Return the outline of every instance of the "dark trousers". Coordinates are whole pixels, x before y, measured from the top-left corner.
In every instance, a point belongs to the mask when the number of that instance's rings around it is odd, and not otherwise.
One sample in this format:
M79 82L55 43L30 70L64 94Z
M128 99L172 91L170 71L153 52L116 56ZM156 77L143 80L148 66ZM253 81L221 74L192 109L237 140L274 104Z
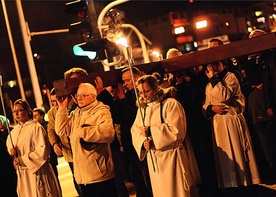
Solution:
M264 154L271 168L273 176L273 179L276 179L276 146L275 142L276 138L276 132L275 134L276 128L275 119L268 121L255 124L254 126L258 137L263 149Z
M127 188L124 182L125 173L124 168L123 158L122 154L119 150L115 150L113 151L112 152L112 156L114 164L115 176L115 181L117 190L120 197L129 197L129 193Z
M79 197L83 197L82 192L80 185L77 184L74 177L74 173L73 162L68 162L70 168L73 175L73 182L76 190L79 195Z
M130 163L131 173L133 181L136 191L136 196L139 197L152 197L151 186L150 180L147 163L147 159L145 159L142 161L140 161L137 155L138 154L129 154L128 157Z
M118 197L118 194L116 188L114 179L111 179L109 180L97 183L89 184L80 184L82 192L83 197Z

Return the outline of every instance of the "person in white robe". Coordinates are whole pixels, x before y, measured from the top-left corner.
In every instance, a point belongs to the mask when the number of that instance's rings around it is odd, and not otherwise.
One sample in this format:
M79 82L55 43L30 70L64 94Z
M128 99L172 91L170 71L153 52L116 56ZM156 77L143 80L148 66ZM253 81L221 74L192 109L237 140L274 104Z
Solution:
M151 75L145 75L137 80L137 86L140 96L138 102L140 103L136 118L131 130L133 144L140 160L147 159L153 194L154 197L181 197L198 196L198 192L195 183L195 179L192 175L186 150L182 144L186 134L186 119L184 110L180 103L176 99L172 98L166 90L159 87L155 76Z
M29 102L19 99L15 101L13 108L13 113L15 118L18 123L11 132L8 137L6 143L8 151L13 158L14 167L15 167L17 175L17 189L18 197L61 197L61 192L59 187L57 178L49 162L50 152L50 148L49 143L47 138L47 134L43 127L36 121L32 120L32 112L28 103Z
M255 158L250 134L243 114L245 107L245 98L241 91L240 85L235 75L227 70L226 65L227 65L226 61L220 61L208 65L205 72L210 81L206 87L206 99L203 105L203 111L206 117L212 120L213 138L214 152L217 176L218 184L218 188L226 188L251 185L260 183L260 178Z

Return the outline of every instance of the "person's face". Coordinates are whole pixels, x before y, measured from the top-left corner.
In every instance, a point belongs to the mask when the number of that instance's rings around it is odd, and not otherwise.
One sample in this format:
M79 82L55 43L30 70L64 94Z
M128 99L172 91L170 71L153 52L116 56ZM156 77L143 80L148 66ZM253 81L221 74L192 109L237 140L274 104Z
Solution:
M130 71L127 71L123 73L122 76L123 84L124 88L125 88L129 91L134 89L134 88L131 75Z
M0 132L4 132L6 127L5 124L3 124L0 120Z
M265 32L259 31L255 31L251 34L250 35L251 39L253 37L257 37L265 34Z
M212 41L214 42L208 42L208 48L211 48L219 46L219 43L216 41Z
M197 74L201 72L203 68L203 66L201 65L197 66L195 66L189 69L194 73Z
M90 92L88 87L84 85L79 87L76 95L76 99L79 107L81 108L86 106L90 104L94 101L95 101L96 96L92 94L91 95L91 90Z
M218 74L224 70L224 68L223 64L219 61L220 62L217 62L210 64L213 70L215 75Z
M20 104L15 104L17 105L14 105L13 109L13 113L16 120L21 123L24 123L29 120L29 111L23 108L24 107Z
M179 51L174 51L170 53L167 58L169 59L170 58L177 57L183 54Z
M50 95L50 97L52 105L58 109L58 105L56 95Z
M42 121L44 117L43 116L38 113L40 112L34 111L33 112L33 118L40 123L42 123Z
M69 77L72 78L76 78L80 76L76 73L74 73Z
M155 96L157 92L156 90L151 88L148 84L149 83L144 82L146 83L138 84L138 88L137 86L139 93L139 95L144 98L147 103L154 101Z

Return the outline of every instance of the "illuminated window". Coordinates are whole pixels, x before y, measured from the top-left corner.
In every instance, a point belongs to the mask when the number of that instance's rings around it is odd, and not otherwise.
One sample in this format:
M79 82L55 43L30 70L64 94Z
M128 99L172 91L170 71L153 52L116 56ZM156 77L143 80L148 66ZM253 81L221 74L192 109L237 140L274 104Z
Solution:
M174 33L175 35L180 34L185 32L185 28L182 26L174 28Z
M199 29L207 27L207 21L205 20L197 22L196 23L196 28Z

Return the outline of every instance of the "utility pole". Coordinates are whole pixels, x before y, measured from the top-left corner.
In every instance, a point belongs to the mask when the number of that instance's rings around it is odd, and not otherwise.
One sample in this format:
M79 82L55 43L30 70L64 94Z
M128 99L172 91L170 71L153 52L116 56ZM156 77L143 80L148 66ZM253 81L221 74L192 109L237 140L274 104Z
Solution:
M11 49L14 63L17 77L19 88L21 96L22 99L26 100L25 96L24 89L21 76L20 69L18 63L18 61L16 53L12 36L11 32L10 25L6 8L5 4L5 0L1 0L2 4L3 14L4 12L5 21L7 29Z
M30 75L33 89L33 93L35 98L36 106L40 108L44 108L43 101L40 88L38 79L35 65L33 57L33 54L30 43L31 39L31 36L37 35L41 35L59 33L69 32L69 29L51 30L47 31L35 32L30 32L29 30L28 23L25 21L21 0L16 0L16 2L19 18L22 34L28 65Z
M43 105L43 101L39 85L37 74L34 62L33 55L30 43L27 32L26 23L22 7L21 0L16 0L17 9L19 17L20 26L21 26L22 35L24 44L28 66L32 84L34 97L35 97L36 106L40 108L44 108Z

